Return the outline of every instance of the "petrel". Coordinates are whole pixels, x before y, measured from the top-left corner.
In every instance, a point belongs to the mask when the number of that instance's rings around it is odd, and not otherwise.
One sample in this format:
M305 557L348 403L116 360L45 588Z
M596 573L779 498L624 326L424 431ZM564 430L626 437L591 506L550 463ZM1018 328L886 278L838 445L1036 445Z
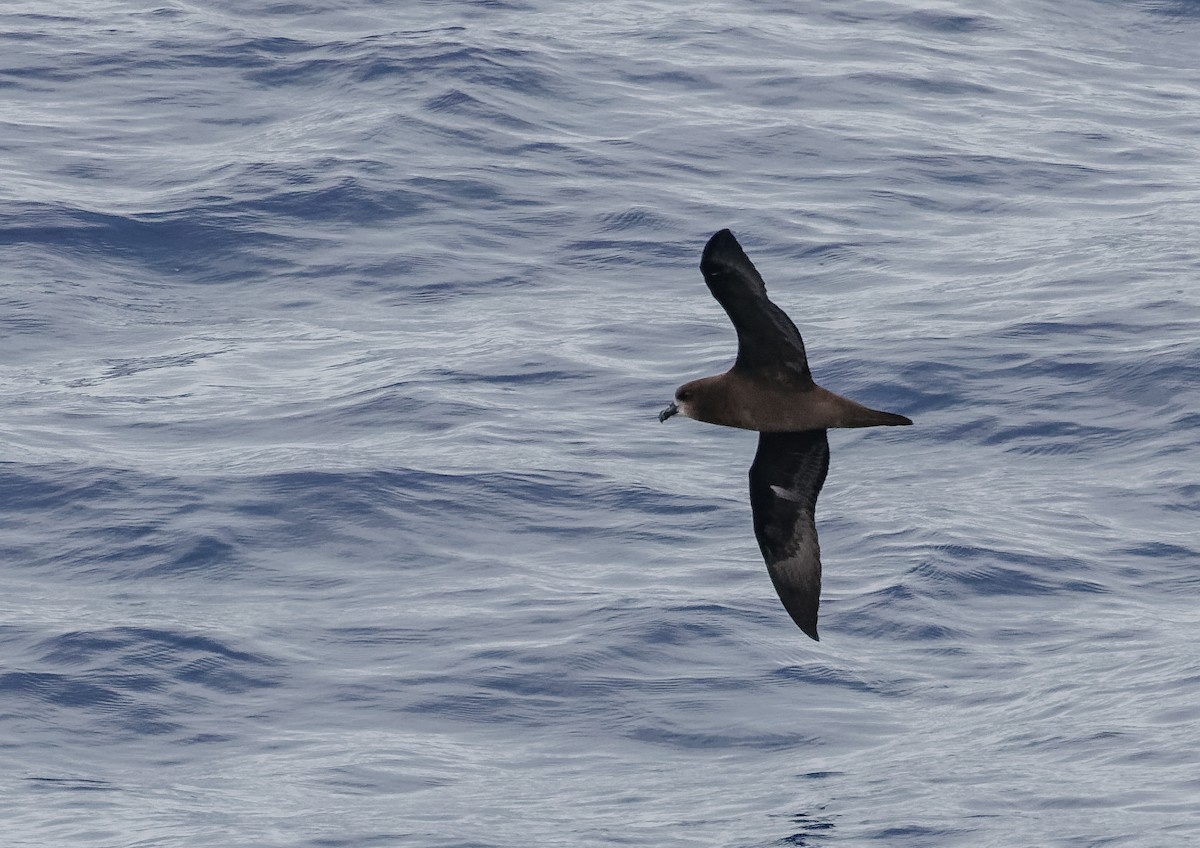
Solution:
M829 452L826 430L832 428L910 425L914 422L902 415L870 409L818 386L813 380L801 335L789 317L767 297L765 283L730 230L723 229L711 237L703 252L700 267L709 290L731 319L739 340L736 360L728 372L691 381L677 388L674 401L658 415L661 423L679 412L695 420L760 432L757 452L748 476L754 531L773 583L786 610L804 633L819 641L817 629L821 568L815 521L815 503L828 472Z

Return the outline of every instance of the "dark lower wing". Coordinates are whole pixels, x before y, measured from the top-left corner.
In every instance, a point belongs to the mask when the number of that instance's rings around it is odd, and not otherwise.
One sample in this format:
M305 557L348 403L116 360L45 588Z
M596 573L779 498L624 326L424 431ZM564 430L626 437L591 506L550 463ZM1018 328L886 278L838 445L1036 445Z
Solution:
M754 530L771 578L783 604L797 625L814 640L818 639L817 624L821 575L820 553L815 522L815 505L828 470L829 448L825 429L787 433L760 433L758 449L749 474Z

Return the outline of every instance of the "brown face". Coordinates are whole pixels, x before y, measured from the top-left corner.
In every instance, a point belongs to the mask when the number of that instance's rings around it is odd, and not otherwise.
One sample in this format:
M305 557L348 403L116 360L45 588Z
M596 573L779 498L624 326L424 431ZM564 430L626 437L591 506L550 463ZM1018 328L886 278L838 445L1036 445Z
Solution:
M712 378L703 378L682 385L675 392L675 402L679 411L686 416L695 420L705 421L704 408L705 389L707 382Z
M756 429L752 415L753 410L747 408L742 387L736 382L728 379L728 374L700 378L680 386L675 393L675 408L689 418L706 423L748 429Z

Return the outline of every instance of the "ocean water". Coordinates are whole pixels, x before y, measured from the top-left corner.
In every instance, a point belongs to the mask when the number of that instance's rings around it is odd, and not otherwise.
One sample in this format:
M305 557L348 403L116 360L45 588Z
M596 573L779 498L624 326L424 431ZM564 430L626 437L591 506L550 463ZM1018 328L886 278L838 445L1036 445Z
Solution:
M12 0L0 12L0 788L6 846L433 846L1193 846L1200 837L1200 11L1191 0L1128 2L617 2L259 3ZM867 404L912 416L914 428L831 432L832 469L817 509L825 569L820 644L803 637L776 600L752 535L746 485L754 435L656 415L681 382L727 366L735 336L696 268L707 236L731 226L804 336L818 382Z

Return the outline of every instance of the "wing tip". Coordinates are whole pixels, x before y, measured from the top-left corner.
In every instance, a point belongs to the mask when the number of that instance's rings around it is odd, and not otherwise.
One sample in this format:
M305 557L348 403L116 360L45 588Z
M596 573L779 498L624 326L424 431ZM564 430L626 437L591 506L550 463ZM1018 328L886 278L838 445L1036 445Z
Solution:
M706 244L702 254L701 267L705 267L722 252L731 251L737 256L744 256L744 251L730 229L724 228L713 234Z
M815 641L820 641L818 630L818 609L819 601L813 598L805 597L786 599L781 595L785 608L797 627L809 637Z

